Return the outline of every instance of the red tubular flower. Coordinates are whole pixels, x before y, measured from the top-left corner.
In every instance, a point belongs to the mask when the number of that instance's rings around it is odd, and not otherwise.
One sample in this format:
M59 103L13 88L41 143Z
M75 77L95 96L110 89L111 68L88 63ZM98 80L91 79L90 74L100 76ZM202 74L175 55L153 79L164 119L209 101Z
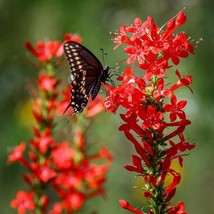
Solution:
M144 80L136 78L133 74L131 68L127 66L124 72L124 76L121 78L123 82L123 85L120 85L116 88L115 88L111 86L109 87L104 85L109 94L109 96L105 105L108 108L106 109L115 112L120 104L123 108L130 109L129 113L138 111L139 106L141 101L142 101L144 95L141 90L143 89L145 84Z
M50 62L50 60L54 57L61 57L63 54L63 43L61 43L58 41L52 41L48 40L44 42L40 41L38 41L35 47L28 41L27 41L24 43L26 48L36 57L37 57L40 62ZM81 43L82 39L78 34L68 34L68 33L64 35L65 41L73 41Z
M44 73L40 74L39 78L38 79L38 84L40 89L46 92L48 92L53 91L53 90L55 87L57 83L56 79L52 76L53 77L43 74Z
M63 207L62 203L57 202L55 203L54 204L52 208L48 213L49 214L61 214L63 209Z
M170 88L170 89L172 92L176 90L180 87L185 86L189 88L192 93L192 89L188 86L192 83L192 77L190 76L184 77L186 78L181 78L180 72L177 70L176 69L176 74L179 78L179 81Z
M167 213L168 214L188 214L188 212L185 212L184 209L185 209L184 204L183 202L178 202L177 206L176 207L170 206L169 207Z
M166 37L168 37L180 26L186 22L186 14L185 16L184 11L180 11L175 17L176 18L173 18L167 22L166 27L165 33L163 33L163 37L162 39L164 40L168 38Z
M104 179L102 175L105 174L105 173L108 169L109 168L105 165L98 165L92 164L94 165L91 165L87 167L85 167L84 176L85 180L88 182L88 186L92 188L94 188L100 186L100 184L104 182Z
M25 43L25 47L35 56L37 57L40 62L49 62L56 54L61 45L60 42L56 41L49 41L43 42L41 41L37 42L36 48L35 46L34 48L30 42L26 41Z
M161 120L162 122L163 115L162 113L157 111L155 107L151 106L148 106L147 109L141 109L143 110L139 113L139 117L144 121L142 125L142 128L145 129L152 127L155 130L159 129L161 125Z
M50 130L51 129L47 129L40 133L36 133L39 135L37 137L32 140L31 141L31 146L36 149L40 152L44 154L48 151L49 147L50 147L55 145L55 143L51 135Z
M26 147L26 143L24 142L22 142L12 150L9 155L8 159L8 163L18 162L22 162L23 160L23 152L24 152Z
M144 196L148 198L154 199L154 197L150 192L146 191L144 191Z
M11 203L11 207L19 209L18 210L18 214L24 214L29 211L33 211L35 209L35 205L33 201L34 195L34 194L35 193L31 192L18 191L16 195L16 199L14 199Z
M106 159L107 161L112 162L113 157L112 156L111 152L104 146L102 147L101 148L101 149L98 154L98 158Z
M59 174L58 175L53 182L55 187L57 186L59 188L70 190L74 189L75 188L81 188L81 184L82 186L83 184L84 177L82 172L81 169L75 168L70 168L70 169L63 172Z
M132 213L139 214L144 214L144 212L138 210L129 204L127 201L123 200L119 200L119 202L120 206L124 209L126 209L132 212Z
M147 156L147 153L146 152L143 148L137 141L133 136L131 133L127 132L125 132L125 135L127 138L128 139L132 142L136 150L136 151L140 156L147 166L150 166L150 162Z
M96 99L90 102L89 103L88 108L87 106L86 113L85 111L87 117L89 117L89 118L94 116L104 110L103 101L104 103L104 98L101 96L97 96Z
M136 172L141 173L143 172L142 159L135 155L132 155L132 160L133 166L131 165L126 165L123 167L127 169L127 170Z
M33 168L34 173L36 178L37 178L41 181L45 183L49 182L52 179L56 176L56 174L55 170L51 169L50 165L47 163L42 164L44 165L34 165Z
M71 193L66 196L66 198L64 198L63 202L63 206L67 209L79 210L83 205L85 201L85 197L84 194L83 194L79 192L74 192L76 193Z
M65 42L70 41L74 41L78 43L81 43L82 41L82 39L79 34L72 34L66 33L64 36L64 41L67 41Z
M60 82L56 77L54 68L57 63L51 64L58 57L62 56L64 42L52 41L42 42L40 40L35 48L28 42L25 43L26 48L41 62L41 70L38 75L37 82L37 92L33 94L33 114L37 124L33 128L33 138L30 140L27 153L28 157L24 158L24 152L26 146L24 142L13 149L8 158L8 163L19 162L27 168L28 172L22 176L24 181L29 185L31 192L18 191L16 199L11 202L11 206L18 209L18 213L23 214L33 212L55 214L79 212L86 200L96 196L104 194L103 184L104 184L107 171L112 160L111 154L106 147L101 147L100 150L92 154L86 151L85 132L89 130L93 115L94 116L103 110L102 102L104 98L97 99L89 104L87 109L81 118L81 124L76 117L72 117L71 129L69 132L69 140L56 141L54 131L56 117L58 113L62 114L67 105L70 100L70 92L62 92L64 98L60 103L58 100L60 93L58 86ZM82 39L76 34L65 34L65 41L71 41L81 42ZM55 193L57 200L54 204L49 197L45 193L47 188L51 188ZM64 127L59 138L64 137L67 132ZM49 204L53 204L52 208Z
M195 146L185 141L183 133L187 125L192 124L186 117L184 108L187 104L187 100L178 100L176 96L176 90L184 85L192 91L190 87L192 80L191 76L182 77L177 69L175 73L178 78L177 83L166 83L167 70L180 63L180 58L185 58L194 53L194 48L188 39L189 37L186 33L182 32L175 34L175 30L186 22L186 16L182 10L175 17L168 21L166 25L159 27L153 21L152 17L148 17L146 21L142 22L139 18L135 18L133 25L120 27L114 39L117 48L124 44L124 51L127 55L126 64L133 64L132 68L126 66L123 73L118 79L120 82L117 87L109 86L104 86L109 94L104 105L107 111L116 112L120 106L123 110L123 114L120 115L122 119L122 123L119 130L124 132L125 136L134 146L135 152L132 156L132 164L123 166L129 171L134 172L141 176L145 183L144 190L144 195L150 202L150 207L144 210L149 214L160 213L185 213L180 203L177 208L168 206L172 198L175 194L177 185L180 183L181 178L180 174L173 170L171 164L174 159L178 159L182 167L184 152L193 149ZM139 212L122 199L119 204L124 208L134 213ZM172 177L172 181L168 186L166 183L166 178L169 173ZM138 66L137 76L134 72L134 64ZM171 103L167 103L170 99Z
M62 142L62 143L56 146L55 147L52 151L51 156L52 161L56 168L61 170L66 169L70 169L73 164L73 158L75 153L73 149L70 148L68 143L66 142Z
M176 173L174 170L170 170L168 171L173 177L173 179L169 186L165 189L164 194L164 195L168 195L170 192L174 190L176 186L180 183L181 178L180 174Z
M64 112L70 101L70 95L71 97L70 90L70 85L68 85L66 89L62 91L62 93L63 99L59 102L57 106L56 105L57 114L60 115L64 114L64 113L68 115L72 115L72 108L70 108L65 112Z
M170 104L166 104L164 107L164 108L166 112L170 112L170 121L172 122L176 120L177 119L177 115L180 119L185 119L186 117L185 112L182 110L181 109L185 107L187 103L187 101L185 100L183 100L177 103L177 99L175 95L172 95L171 98L171 106Z

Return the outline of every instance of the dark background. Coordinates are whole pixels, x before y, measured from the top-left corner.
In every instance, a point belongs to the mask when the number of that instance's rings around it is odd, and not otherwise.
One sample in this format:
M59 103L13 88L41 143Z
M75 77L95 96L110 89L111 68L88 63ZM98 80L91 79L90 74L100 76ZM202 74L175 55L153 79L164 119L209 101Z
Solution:
M196 41L202 37L204 41L197 46L195 55L183 60L179 68L182 73L192 74L194 82L192 86L195 93L191 94L187 89L182 89L180 93L182 99L188 99L187 114L193 124L186 129L186 135L190 141L196 144L196 149L184 160L184 167L181 171L175 163L175 168L181 172L183 179L177 190L177 194L173 201L174 204L181 200L185 202L186 210L193 214L199 214L203 213L210 214L214 213L214 170L213 166L214 146L214 125L213 121L214 115L214 71L212 66L214 53L214 0L208 0L121 0L83 0L79 1L69 0L39 0L35 1L25 0L8 1L2 0L0 6L0 124L0 213L12 214L17 212L9 207L9 203L15 196L16 191L20 189L28 190L26 186L19 176L23 173L23 168L17 164L9 166L6 163L8 148L18 144L21 140L28 141L32 135L31 129L32 121L30 97L26 85L28 81L34 81L38 71L24 60L26 53L23 43L26 39L34 43L39 40L62 40L64 32L78 33L82 36L84 44L98 56L101 56L100 47L109 53L107 60L109 65L115 66L115 62L122 59L119 51L111 51L114 45L109 34L110 30L114 32L120 25L127 25L132 23L135 16L145 20L148 15L152 16L158 26L162 25L184 7L186 7L187 23L180 28L190 35ZM132 173L128 172L121 166L130 162L130 147L121 133L116 130L120 123L119 115L102 114L93 127L92 133L94 138L106 144L114 152L114 162L108 176L107 186L107 199L97 198L87 203L82 213L88 213L97 207L99 213L104 214L129 213L118 206L118 199L127 199L137 206L141 204L141 196L138 190L133 190L132 186L139 184ZM56 74L67 81L68 74L66 68ZM66 120L61 121L67 125Z

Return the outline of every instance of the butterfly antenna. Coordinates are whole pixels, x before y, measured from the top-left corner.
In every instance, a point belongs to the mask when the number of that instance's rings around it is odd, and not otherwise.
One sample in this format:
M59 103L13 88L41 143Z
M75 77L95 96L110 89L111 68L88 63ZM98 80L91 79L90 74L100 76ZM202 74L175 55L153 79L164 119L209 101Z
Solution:
M102 53L102 59L104 66L108 65L106 64L106 60L105 56L107 56L109 55L105 52L104 52L103 48L100 48L100 49Z

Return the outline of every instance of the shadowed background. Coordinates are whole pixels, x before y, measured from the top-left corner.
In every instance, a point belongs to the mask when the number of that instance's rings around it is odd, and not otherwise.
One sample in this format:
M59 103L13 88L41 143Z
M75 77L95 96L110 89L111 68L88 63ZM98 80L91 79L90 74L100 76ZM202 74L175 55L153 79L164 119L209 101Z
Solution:
M32 121L30 98L26 85L28 81L34 81L38 70L22 60L27 55L23 43L27 39L34 44L39 40L62 40L64 32L79 33L83 39L83 45L87 46L96 56L101 59L100 47L108 53L107 61L110 66L115 66L115 63L123 58L120 50L112 51L114 45L108 32L114 31L121 25L127 25L132 23L135 16L145 20L149 14L153 17L157 25L161 26L185 6L186 7L187 23L180 28L193 37L197 41L201 36L204 41L200 43L196 49L197 54L181 61L180 72L193 75L193 95L186 89L182 89L181 96L189 101L186 108L187 116L193 123L186 129L186 135L190 141L196 143L196 147L184 161L184 168L180 171L182 175L182 182L178 187L176 196L173 201L174 205L180 200L185 201L186 209L190 214L199 214L203 213L210 214L214 213L214 172L213 167L214 145L214 125L213 121L214 109L213 89L214 81L214 74L212 63L214 52L214 31L213 22L214 0L191 0L187 1L171 0L102 0L83 0L79 1L69 0L59 1L55 0L35 1L20 0L12 1L0 0L0 7L0 97L0 184L0 213L11 214L17 212L9 207L9 203L15 196L17 190L21 189L28 190L20 176L23 172L23 168L19 164L6 165L8 148L18 144L21 140L28 141L32 135L31 125ZM120 122L119 115L103 114L99 117L92 130L93 137L104 143L113 151L114 159L106 185L107 199L96 198L86 203L82 213L89 213L96 208L102 214L129 213L118 206L118 199L125 199L137 206L141 203L141 195L138 190L134 190L132 186L140 185L133 174L123 169L122 165L130 163L131 158L130 145L126 141L122 134L117 131ZM56 74L67 82L68 70L64 68ZM61 121L67 126L66 120Z

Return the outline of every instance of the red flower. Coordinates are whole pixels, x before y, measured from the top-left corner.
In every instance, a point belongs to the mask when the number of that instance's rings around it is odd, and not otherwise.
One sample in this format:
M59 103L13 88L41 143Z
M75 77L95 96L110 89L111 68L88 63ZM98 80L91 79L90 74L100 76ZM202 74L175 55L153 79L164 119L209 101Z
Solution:
M166 82L166 71L174 65L180 64L180 58L185 58L194 53L194 49L192 45L189 41L189 36L183 32L175 34L174 31L186 21L186 16L182 10L173 18L160 28L156 25L151 17L148 17L146 21L142 22L139 18L135 18L133 25L120 27L119 32L114 39L117 48L124 43L124 51L127 55L126 64L132 64L132 68L127 67L122 75L118 79L121 83L117 87L109 86L104 86L108 92L109 96L107 97L104 105L107 111L116 112L119 106L123 107L121 117L123 122L119 129L124 132L125 136L133 145L136 153L132 155L132 164L123 166L128 170L136 173L142 177L145 183L144 190L144 196L149 199L151 205L149 209L145 209L148 214L154 214L154 210L158 212L165 212L171 199L175 194L177 185L180 183L181 178L180 174L171 169L171 164L174 159L178 158L181 166L183 160L184 152L195 147L185 141L183 133L187 125L191 123L185 116L184 108L188 102L185 100L177 101L175 91L182 86L186 86L192 91L189 86L192 82L192 76L182 77L177 69L175 73L180 80L168 87ZM143 213L130 206L127 201L121 200L120 204L123 208L135 213ZM179 207L171 207L169 213L183 213L182 205ZM171 174L173 178L170 184L166 186L166 175ZM136 65L140 68L135 76L134 71ZM175 144L171 139L175 137L179 142ZM170 97L171 103L167 103ZM169 111L169 123L167 116ZM168 128L167 132L165 133L166 128Z
M70 190L74 188L81 188L81 184L82 186L83 184L84 177L82 172L81 169L77 168L74 168L63 172L59 174L58 175L54 181L54 185L59 186L57 187L64 190L66 189Z
M172 206L169 206L167 213L168 214L188 214L188 212L184 211L185 207L184 208L184 203L182 202L178 202L178 203L176 207Z
M164 195L168 195L170 192L174 190L176 186L180 183L181 178L180 174L177 173L173 170L168 170L168 171L173 177L173 179L169 186L165 189L164 194Z
M37 136L32 140L31 141L31 146L35 148L39 151L44 154L45 153L47 152L48 148L51 148L49 147L54 146L55 143L51 135L50 130L51 129L48 129L44 130L44 131L40 133L41 132L37 132ZM34 130L37 131L39 130Z
M11 163L19 161L22 161L23 159L23 153L26 147L26 146L25 142L21 142L20 144L13 149L10 153L8 158L8 162Z
M43 42L39 41L35 47L29 42L25 43L26 48L39 60L41 69L37 81L37 86L38 90L34 93L33 108L33 114L36 120L36 124L33 128L34 132L34 137L30 141L28 153L28 159L24 159L23 155L25 148L25 143L23 142L12 151L8 158L8 162L13 162L18 161L23 164L29 171L22 176L24 181L28 184L32 192L26 193L20 191L16 199L11 202L11 206L18 209L19 214L29 213L33 213L34 209L39 213L60 214L65 212L71 214L79 210L87 200L99 194L104 194L103 184L109 164L112 159L110 152L105 147L96 153L88 154L85 147L85 135L92 121L91 117L99 113L103 108L103 98L97 99L90 103L85 113L82 118L83 122L79 123L76 116L72 118L73 123L70 137L71 142L70 146L67 141L57 142L54 140L53 135L55 124L56 111L62 113L66 108L70 100L70 94L68 90L64 93L64 100L58 104L59 91L57 87L60 81L55 78L55 66L60 64L58 59L53 63L56 58L62 56L63 52L63 46L65 41L72 41L81 42L82 38L78 35L65 34L64 42L52 41ZM55 203L49 201L50 198L45 194L47 187L56 192ZM61 134L55 137L64 137L65 129L63 129ZM97 164L93 163L97 160ZM50 204L54 205L51 208Z
M62 93L63 98L58 104L56 107L57 113L59 115L61 115L65 113L65 114L72 115L72 108L68 108L65 112L65 110L70 102L71 93L70 92L70 85L67 85L67 89L63 90Z
M123 200L119 200L119 202L120 206L124 209L126 209L132 212L132 213L139 214L144 214L144 212L138 210L129 204L127 201Z
M104 110L104 106L103 105L104 99L103 97L98 95L93 101L90 101L85 113L88 118L90 117L94 117L97 114Z
M50 92L53 91L53 90L55 87L57 83L56 79L52 76L48 76L42 73L42 75L41 73L38 79L38 84L40 89L46 92Z
M41 41L37 42L36 48L35 46L34 48L30 42L26 41L25 43L25 47L35 56L37 57L39 61L44 62L42 61L49 62L55 55L56 57L56 54L61 45L60 42L56 41L49 41L43 42Z
M18 191L16 195L16 199L14 199L11 203L11 207L13 208L17 208L18 210L18 214L24 214L28 212L29 211L33 211L35 209L35 205L33 201L34 197L34 193L32 192L30 192Z
M46 183L50 181L50 180L56 176L56 174L55 170L51 169L50 165L47 162L41 165L32 164L32 169L34 172L35 177L42 181L42 182Z
M110 111L115 112L119 106L120 105L124 108L129 110L128 114L133 112L137 112L140 104L142 101L144 97L144 95L142 91L144 89L145 83L143 79L137 78L134 76L130 67L126 67L125 71L124 72L124 76L120 78L119 79L123 81L123 85L120 85L116 88L109 86L104 85L109 94L105 102L105 106L108 111Z
M186 117L185 112L182 110L181 109L185 107L187 103L187 101L185 100L183 100L177 103L177 99L175 95L172 94L171 99L171 106L170 104L166 104L164 107L164 108L166 112L170 112L170 121L172 122L176 120L177 119L177 115L180 119L185 119Z
M54 204L52 208L48 213L49 214L61 214L63 209L62 203L57 202L55 203Z
M102 158L105 159L110 162L112 161L112 154L111 153L107 148L103 146L100 150L98 154L98 158Z
M66 33L64 36L64 41L67 41L65 42L70 41L74 41L78 43L81 43L82 41L82 39L79 34L72 34Z
M176 72L175 72L179 79L176 84L173 85L170 89L172 92L183 86L185 86L189 88L192 93L192 89L188 86L192 83L192 77L190 75L183 78L181 76L179 71L177 69Z
M88 182L88 186L92 188L95 188L100 186L104 181L104 177L103 175L107 172L108 168L108 166L104 165L99 165L91 164L90 166L86 167L85 166L84 173L84 179Z
M139 111L139 117L144 121L142 125L143 126L141 127L146 129L151 127L155 130L160 129L163 117L163 115L160 111L159 113L156 108L152 106L148 106L147 109L143 107L142 108L140 113Z
M139 157L135 155L132 155L132 160L133 166L131 165L126 165L123 167L130 171L134 171L139 173L143 173L142 159Z
M172 96L172 91L169 89L163 88L165 87L164 83L165 84L164 78L163 80L162 78L158 80L155 86L155 88L152 87L154 99L157 101L155 102L160 102L163 97L168 97ZM150 88L151 88L151 86L147 87Z
M72 192L74 193L69 193L63 201L63 206L67 209L79 210L83 205L85 201L85 197L84 194L83 194L79 192Z
M52 41L48 40L44 42L40 41L37 42L36 47L33 47L33 46L30 42L26 41L25 43L25 47L35 56L37 57L40 62L48 62L54 57L61 57L63 54L63 43L61 43L58 41ZM79 43L81 43L82 39L78 34L65 34L64 39L64 41L75 41Z
M115 46L117 47L122 44L129 44L124 48L124 52L128 54L127 64L133 63L137 60L139 68L146 70L146 72L143 77L148 80L153 76L151 75L156 75L161 78L165 76L165 69L169 68L168 63L170 58L175 64L179 64L179 57L183 58L188 56L188 52L194 53L194 49L188 40L187 34L183 33L183 32L174 36L172 33L181 25L186 22L186 17L183 11L181 11L172 19L167 23L165 31L161 28L156 25L150 16L144 23L137 17L134 21L134 26L127 26L119 28L119 34L115 37L114 41L117 45Z
M55 165L57 169L61 169L61 170L70 168L73 164L74 152L74 150L70 148L68 143L67 142L63 142L59 144L52 150L51 157L52 160L54 165Z

